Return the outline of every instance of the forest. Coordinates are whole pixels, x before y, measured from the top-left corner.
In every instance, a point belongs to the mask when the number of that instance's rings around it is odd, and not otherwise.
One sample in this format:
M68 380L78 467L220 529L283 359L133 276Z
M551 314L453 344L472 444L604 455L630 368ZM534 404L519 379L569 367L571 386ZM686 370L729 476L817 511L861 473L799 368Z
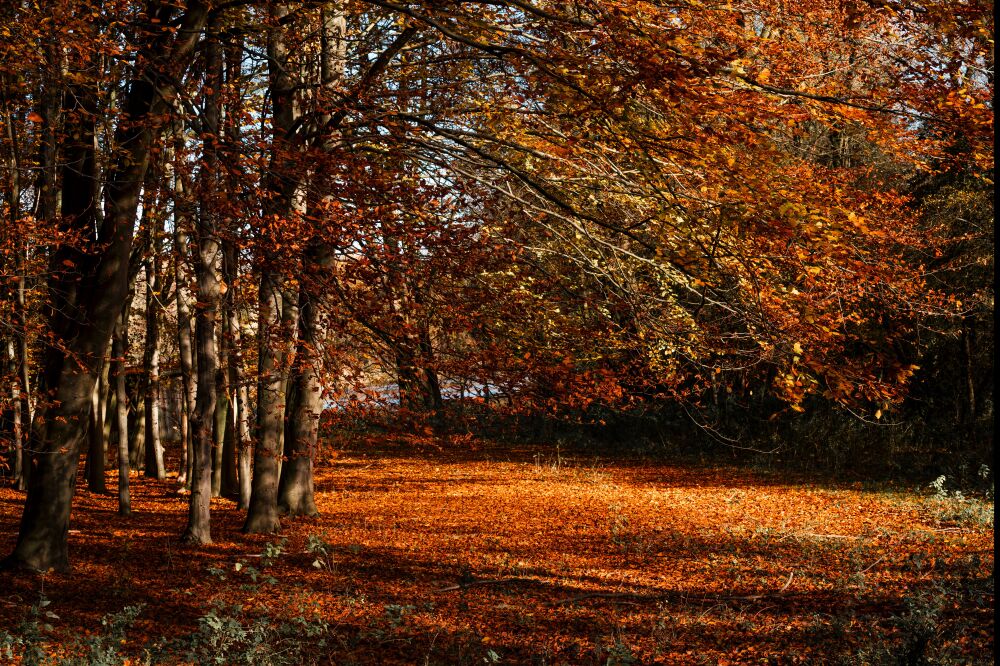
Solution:
M0 0L0 664L124 664L993 664L994 20L992 0L46 0Z

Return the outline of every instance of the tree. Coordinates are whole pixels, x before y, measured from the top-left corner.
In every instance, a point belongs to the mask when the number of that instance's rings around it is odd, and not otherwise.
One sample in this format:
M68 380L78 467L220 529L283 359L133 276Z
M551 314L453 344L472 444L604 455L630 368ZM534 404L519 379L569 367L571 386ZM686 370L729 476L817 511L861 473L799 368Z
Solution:
M105 208L100 226L95 229L93 183L76 177L89 172L92 159L90 120L82 117L78 137L69 147L66 163L82 166L78 172L67 168L63 176L63 232L70 237L78 237L86 253L68 242L61 243L52 256L48 298L51 304L51 329L55 337L46 351L39 388L45 396L31 430L29 445L34 452L25 507L15 551L5 561L5 566L40 570L68 568L67 537L78 455L89 402L127 287L127 267L139 195L159 125L157 119L165 114L176 92L173 81L194 49L208 13L208 6L194 1L178 16L172 6L154 4L142 35L150 43L140 54L124 105L124 116L116 131L114 152L104 191ZM179 18L177 31L163 29L164 24ZM80 289L85 281L89 290Z

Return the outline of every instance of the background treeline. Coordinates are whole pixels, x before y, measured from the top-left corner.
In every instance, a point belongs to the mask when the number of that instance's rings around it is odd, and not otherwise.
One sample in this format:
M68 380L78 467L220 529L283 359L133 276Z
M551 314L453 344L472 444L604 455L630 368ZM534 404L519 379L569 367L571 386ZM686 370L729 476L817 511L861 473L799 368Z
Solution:
M6 2L0 10L0 338L3 348L0 436L6 477L27 491L21 533L7 565L39 569L66 566L66 534L80 453L84 453L88 488L104 493L108 466L116 467L121 513L130 512L129 471L164 479L171 471L190 489L189 541L210 542L209 497L227 496L247 509L246 532L276 532L280 514L314 514L312 467L323 409L352 415L380 402L408 429L479 428L502 422L546 436L572 424L624 442L642 438L766 448L773 444L823 465L882 463L899 466L921 453L933 465L960 458L972 465L992 451L993 16L991 4L812 2L784 5L629 2L139 2Z

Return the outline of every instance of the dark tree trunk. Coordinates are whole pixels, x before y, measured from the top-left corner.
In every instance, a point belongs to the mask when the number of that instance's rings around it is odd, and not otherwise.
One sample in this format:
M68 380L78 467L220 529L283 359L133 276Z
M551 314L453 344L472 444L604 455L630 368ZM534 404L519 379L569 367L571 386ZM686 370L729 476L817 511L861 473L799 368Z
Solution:
M219 355L220 379L219 393L226 405L221 425L222 441L221 449L222 459L220 485L220 494L225 497L239 499L239 486L237 468L237 454L239 447L237 439L237 403L232 378L231 348L233 339L232 328L232 287L224 294L222 305L221 334L219 340ZM230 253L223 242L223 284L232 285L232 277L230 265ZM217 419L217 429L220 424Z
M127 270L139 194L148 164L153 140L158 131L153 121L167 113L174 94L171 81L179 79L180 70L193 52L208 12L206 6L193 1L173 31L161 30L147 51L163 61L155 62L139 58L125 104L124 117L114 141L113 167L105 189L105 214L89 254L68 245L60 245L53 254L50 266L49 294L51 330L58 344L49 345L44 355L40 389L46 395L32 424L29 447L35 453L19 532L14 551L4 560L5 567L44 571L68 568L67 544L71 505L87 413L100 366L127 289ZM94 169L86 169L68 155L63 175L63 205L68 232L89 232L95 217L86 210L93 207L93 183L78 182ZM173 23L173 9L153 4L150 15L161 27Z
M106 445L107 441L105 424L108 378L108 362L103 358L92 397L88 428L88 440L89 446L86 464L88 490L103 494L107 492L106 479Z
M405 409L435 416L441 412L443 404L439 381L432 364L432 352L428 335L426 345L409 337L405 337L397 343L397 353L396 357L400 404Z
M141 469L141 465L145 455L145 413L143 409L133 409L129 415L129 461L130 469L137 472ZM137 406L142 404L141 387L141 382L133 382L133 389L130 393L130 403Z

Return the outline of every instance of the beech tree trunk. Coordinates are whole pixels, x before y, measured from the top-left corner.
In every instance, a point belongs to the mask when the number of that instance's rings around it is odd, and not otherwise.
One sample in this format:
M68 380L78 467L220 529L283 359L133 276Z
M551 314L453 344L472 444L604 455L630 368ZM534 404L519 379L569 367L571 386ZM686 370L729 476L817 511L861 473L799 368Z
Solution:
M250 503L243 531L249 533L272 533L281 529L277 501L281 459L289 359L294 347L288 340L294 336L297 303L288 303L285 279L277 262L267 261L261 269L258 303L258 356L257 421ZM269 90L272 102L275 135L267 184L268 196L266 214L282 218L293 216L302 178L289 140L299 115L294 96L296 82L289 71L291 65L284 36L285 27L279 24L268 31ZM272 9L273 18L279 22L289 14L289 7L278 3Z
M88 429L88 438L89 446L86 463L88 490L102 494L107 492L105 476L106 468L106 445L105 426L107 386L108 382L108 364L106 359L102 359L101 366L92 395Z
M200 203L195 230L197 249L195 265L198 297L195 311L198 376L196 406L192 423L193 455L188 525L182 538L189 542L204 544L211 543L210 517L210 500L213 495L213 451L218 451L215 444L217 398L216 385L219 368L217 345L217 317L219 312L221 255L216 223L217 148L219 125L219 90L222 80L222 55L217 33L218 23L210 25L205 59L206 85L206 100L203 116L205 127L204 155L199 176Z
M144 409L133 409L129 414L129 464L132 471L140 471L145 454L145 414ZM130 391L128 381L126 387L130 394L130 403L137 406L142 404L142 382L133 382Z
M130 261L128 276L128 293L122 308L120 318L115 328L112 339L112 371L115 408L111 417L115 424L118 466L118 479L119 515L131 515L131 509L129 475L131 471L130 458L129 423L129 400L126 381L127 371L127 358L129 351L129 318L135 294L135 285L141 262L139 253L133 251Z
M295 359L295 367L288 398L288 415L284 440L285 461L281 469L278 504L281 512L291 515L318 515L314 497L313 467L318 437L319 421L323 407L322 385L320 379L322 375L322 330L316 301L303 286L300 292L299 317L299 338ZM327 265L331 262L318 261L316 265Z
M12 340L7 342L8 372L12 378L11 383L12 420L11 427L12 446L10 452L11 479L15 487L21 486L23 475L23 437L24 429L22 421L22 415L19 380L18 379L17 355L15 349L15 342Z
M237 439L237 407L231 375L232 364L230 348L232 344L233 336L231 331L232 321L232 289L228 288L221 303L221 330L219 338L219 393L221 400L225 405L223 412L221 421L217 418L216 427L222 438L221 446L220 493L224 497L239 498L239 487L236 457L239 446ZM232 284L229 254L224 243L222 249L223 273L223 283L227 285Z
M223 438L223 461L222 494L237 500L239 509L248 509L250 499L252 451L250 440L247 391L244 381L240 324L237 306L235 285L239 270L239 255L233 232L233 219L227 222L228 233L221 236L223 259L223 283L227 286L222 301L223 331L219 365L224 369L229 406ZM244 56L240 36L231 36L223 50L227 90L238 90L244 78L242 68ZM236 146L240 143L243 107L240 96L228 95L224 105L223 132L224 141L230 146ZM225 186L228 191L235 191L240 185L238 175L228 172Z
M273 533L279 530L278 492L288 377L287 364L289 352L287 339L293 308L285 302L276 275L265 272L261 278L258 317L259 331L257 409L257 440L255 444L250 504L243 531L247 533Z
M185 284L183 265L189 255L187 234L180 230L180 221L177 220L175 238L177 253L175 266L176 276L176 297L178 336L178 352L181 375L182 393L182 407L179 418L182 457L178 480L182 484L186 484L190 477L193 442L191 423L196 409L196 379L194 375L194 355L191 330L190 299Z
M161 250L160 235L160 221L156 215L151 215L148 231L150 255L145 264L146 286L146 305L144 369L145 386L144 397L144 411L145 415L144 432L144 476L161 480L166 478L163 448L160 436L160 421L159 328L160 299L162 286L159 256Z
M45 350L39 388L49 392L32 424L29 447L33 452L29 484L15 550L4 561L4 567L36 570L69 569L67 545L71 505L87 412L97 376L127 289L127 270L140 189L148 166L152 144L158 130L155 120L169 112L169 102L174 96L173 84L194 50L209 9L193 0L172 31L156 29L174 22L174 8L150 2L150 28L156 35L147 51L162 62L139 57L124 106L124 117L116 132L111 171L104 191L105 214L96 234L88 208L93 208L93 183L81 182L93 169L77 169L80 160L67 157L63 177L63 212L67 231L93 239L92 252L84 253L66 243L57 247L50 262L49 294L51 331L58 342Z
M322 381L323 367L323 329L320 316L320 290L309 279L309 272L324 276L333 266L333 258L325 239L318 236L311 239L306 253L303 279L298 293L299 305L298 341L287 407L288 415L284 438L284 456L279 485L279 510L290 515L318 515L318 510L315 503L313 469L317 447L320 419L323 409ZM321 8L321 33L320 88L324 95L334 98L337 87L344 79L346 50L346 22L342 2L332 2ZM328 138L322 129L330 123L331 115L322 113L317 122L318 146L328 149ZM323 179L316 179L310 184L315 196L325 196Z
M125 378L127 367L126 359L128 347L128 317L131 298L123 309L122 315L113 337L112 348L114 384L117 401L116 409L118 466L118 481L119 515L131 515L129 476L130 472L128 433L128 407Z

